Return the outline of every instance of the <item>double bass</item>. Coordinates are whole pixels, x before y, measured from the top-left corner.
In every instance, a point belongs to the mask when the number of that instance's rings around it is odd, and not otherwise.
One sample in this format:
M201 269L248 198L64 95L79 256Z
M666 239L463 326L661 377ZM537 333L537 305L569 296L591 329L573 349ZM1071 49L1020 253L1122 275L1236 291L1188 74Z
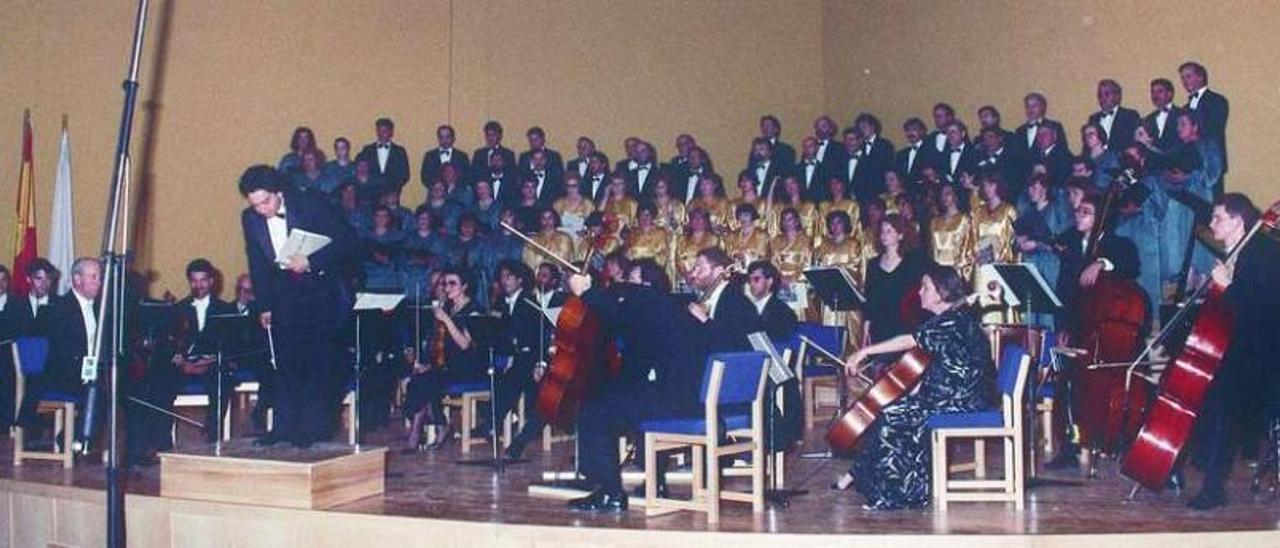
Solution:
M1181 321L1195 314L1195 320L1182 350L1162 376L1156 397L1149 409L1145 420L1122 462L1121 473L1145 487L1158 491L1164 487L1190 435L1207 393L1231 341L1235 317L1223 301L1224 286L1210 277L1197 290L1157 338L1157 342ZM1231 264L1250 240L1264 227L1274 232L1280 217L1280 202L1271 207L1229 254L1226 263Z
M1132 371L1121 368L1088 368L1088 363L1129 362L1141 351L1142 335L1148 321L1147 296L1135 280L1103 275L1090 287L1082 291L1075 305L1076 325L1072 326L1072 345L1086 350L1084 363L1074 373L1073 407L1083 443L1090 450L1115 451L1136 433L1141 421L1142 411L1152 395L1148 383L1131 382ZM1085 255L1087 264L1099 259L1101 236L1111 228L1115 202L1137 182L1131 170L1113 182L1104 198L1102 210L1097 215L1097 223L1090 235Z
M557 319L553 342L554 353L550 365L540 381L535 408L548 424L564 426L572 423L582 402L602 376L615 376L621 368L621 357L611 340L606 334L600 320L580 297L569 295ZM582 274L582 269L550 251L505 222L499 222L503 228L575 274Z

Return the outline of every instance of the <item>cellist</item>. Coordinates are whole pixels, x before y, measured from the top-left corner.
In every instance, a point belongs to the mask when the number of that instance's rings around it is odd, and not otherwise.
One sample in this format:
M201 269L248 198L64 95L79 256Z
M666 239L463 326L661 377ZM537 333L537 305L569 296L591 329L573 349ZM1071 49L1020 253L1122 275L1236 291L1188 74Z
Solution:
M1103 200L1099 194L1086 194L1074 211L1074 226L1057 236L1053 245L1060 259L1061 266L1056 289L1064 304L1063 315L1056 323L1062 327L1059 344L1063 346L1088 343L1080 340L1072 341L1072 332L1077 340L1081 338L1079 321L1080 295L1086 292L1105 276L1126 280L1135 279L1139 271L1137 250L1131 241L1106 231L1097 234L1102 228L1099 222ZM1077 448L1070 443L1064 443L1061 450L1049 467L1070 466L1077 462ZM1096 241L1096 251L1089 250L1090 244ZM1078 417L1082 411L1087 415L1090 410L1076 409ZM1066 421L1055 421L1060 425Z
M1235 314L1234 327L1221 364L1210 386L1204 409L1202 434L1204 479L1199 493L1188 502L1188 506L1202 511L1226 504L1225 484L1234 456L1233 440L1238 433L1235 426L1245 424L1261 415L1262 423L1272 429L1273 437L1280 434L1280 396L1280 368L1276 362L1280 352L1280 293L1275 286L1280 277L1280 244L1268 237L1253 237L1245 245L1233 263L1218 262L1212 271L1214 282L1224 286L1223 301ZM1213 237L1231 251L1239 244L1261 215L1247 196L1239 193L1227 193L1215 200L1210 225Z

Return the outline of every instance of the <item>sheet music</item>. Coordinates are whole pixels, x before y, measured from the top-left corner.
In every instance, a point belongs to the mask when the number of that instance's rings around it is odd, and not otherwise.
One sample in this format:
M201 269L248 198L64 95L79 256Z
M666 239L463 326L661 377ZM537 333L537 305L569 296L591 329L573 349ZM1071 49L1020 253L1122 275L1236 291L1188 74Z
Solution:
M296 228L290 230L288 238L277 257L277 264L283 268L288 263L287 258L295 255L310 256L331 243L332 239L327 236Z
M353 306L353 310L377 310L388 311L394 309L405 298L405 294L367 293L362 292L356 294L356 300Z
M771 380L776 384L781 384L796 377L786 364L764 331L748 334L748 339L753 349L759 352L763 352L769 356L770 360L768 371Z

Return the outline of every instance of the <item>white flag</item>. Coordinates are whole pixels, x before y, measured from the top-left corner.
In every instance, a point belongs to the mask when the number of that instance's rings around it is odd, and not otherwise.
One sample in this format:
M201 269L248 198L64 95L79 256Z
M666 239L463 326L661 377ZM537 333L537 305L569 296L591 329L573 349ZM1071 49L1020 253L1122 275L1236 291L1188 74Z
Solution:
M55 181L51 220L51 234L48 260L62 273L57 290L58 294L63 294L71 288L71 269L74 259L74 237L71 163L68 128L64 122L60 142L60 156Z

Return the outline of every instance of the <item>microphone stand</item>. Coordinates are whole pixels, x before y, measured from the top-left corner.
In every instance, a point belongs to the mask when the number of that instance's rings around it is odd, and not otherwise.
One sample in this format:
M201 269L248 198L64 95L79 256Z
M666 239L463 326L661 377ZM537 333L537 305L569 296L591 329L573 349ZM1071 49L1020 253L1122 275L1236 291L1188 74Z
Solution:
M118 415L119 393L118 386L119 358L123 349L124 318L123 305L125 285L123 281L124 263L129 247L128 237L132 228L129 223L129 153L138 87L138 74L144 38L149 0L138 0L134 21L134 30L126 77L122 84L124 95L101 247L103 286L106 292L99 305L99 321L112 332L109 338L110 376L109 437L106 472L107 547L114 548L125 546L124 499L119 480L118 437ZM95 410L99 388L97 364L104 338L101 327L94 334L90 351L83 364L82 376L89 378L87 390L81 452L86 453L91 445ZM107 303L112 303L111 320L107 322Z

